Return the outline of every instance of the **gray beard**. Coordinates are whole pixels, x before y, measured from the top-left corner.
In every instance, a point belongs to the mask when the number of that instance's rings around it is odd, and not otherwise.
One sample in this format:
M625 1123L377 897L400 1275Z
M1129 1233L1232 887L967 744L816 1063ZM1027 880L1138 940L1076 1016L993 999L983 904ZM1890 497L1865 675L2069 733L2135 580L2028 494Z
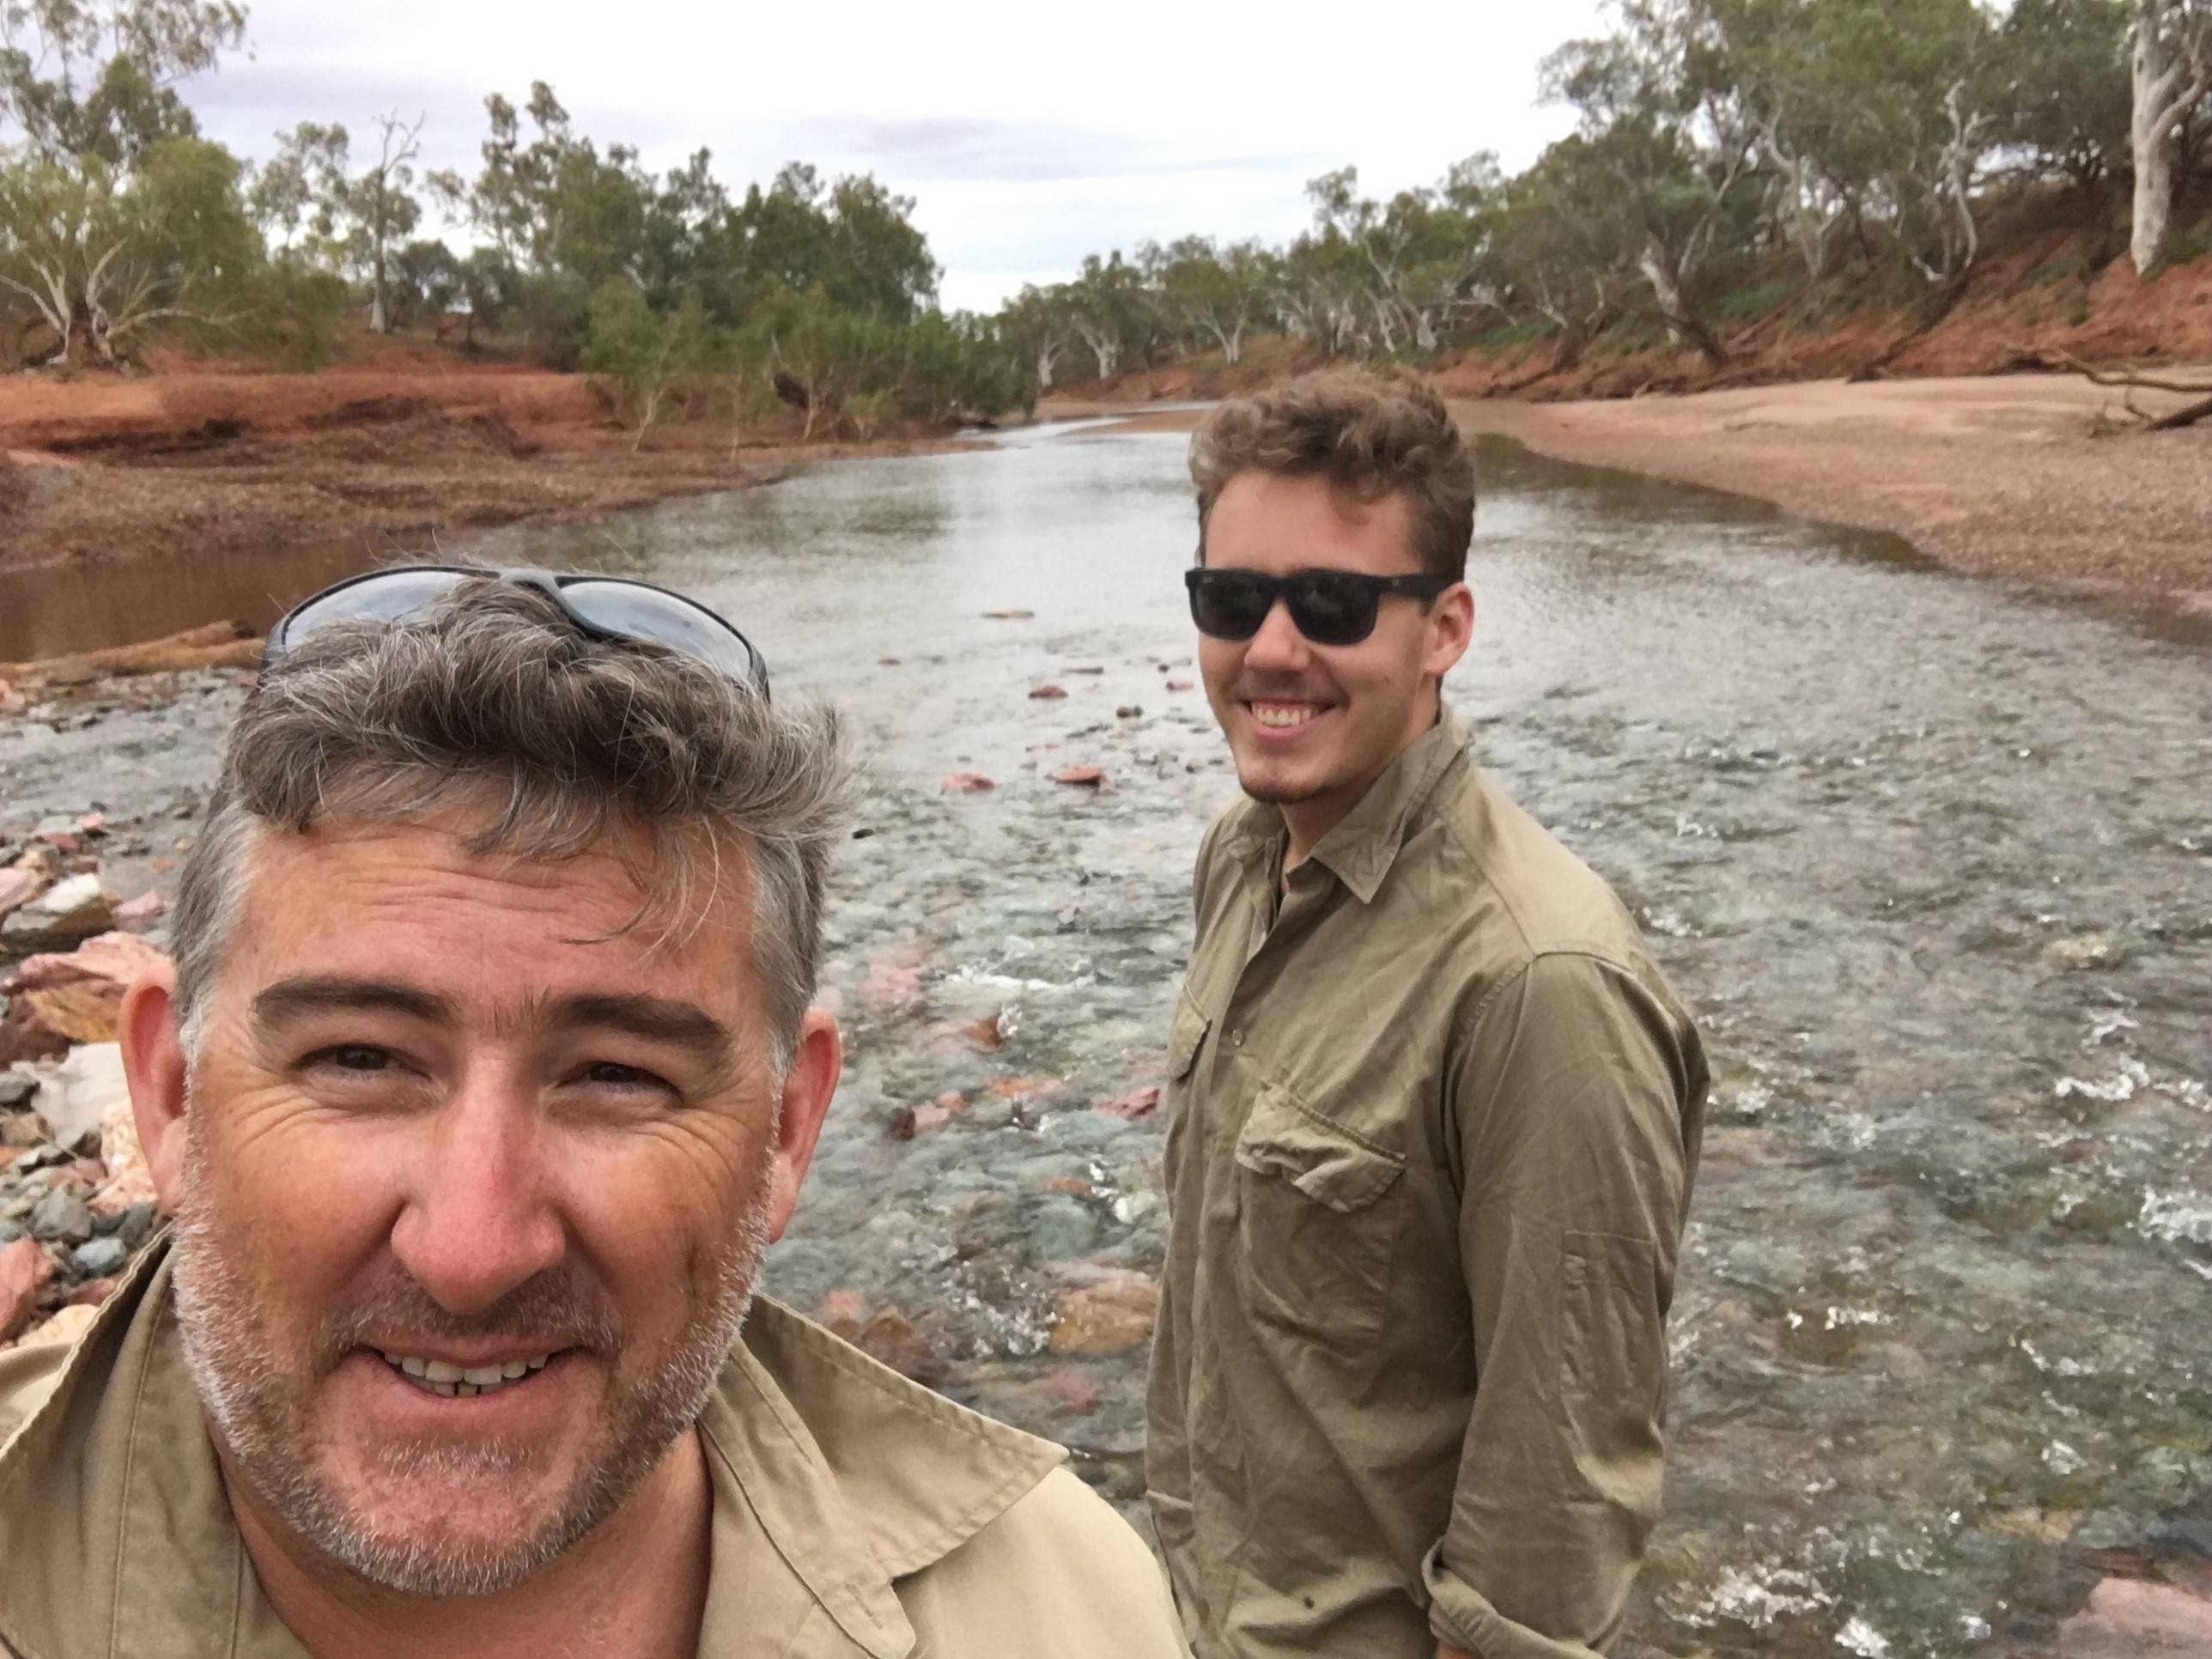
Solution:
M765 1217L773 1166L765 1164L733 1243L712 1263L712 1296L684 1322L678 1346L657 1372L640 1383L614 1385L601 1423L609 1431L599 1454L579 1469L562 1498L534 1530L506 1541L456 1546L376 1528L352 1507L320 1462L307 1408L312 1385L355 1346L363 1310L353 1309L319 1328L306 1361L276 1353L259 1316L252 1286L227 1254L207 1191L204 1147L191 1113L173 1243L173 1282L184 1355L204 1411L237 1470L281 1521L302 1539L372 1583L421 1597L483 1595L512 1587L560 1556L618 1508L698 1419L742 1328L768 1240ZM477 1474L494 1480L538 1461L535 1450L488 1442L476 1445L395 1443L379 1455L379 1467L393 1476ZM619 1325L589 1322L595 1347L619 1353ZM439 1316L428 1327L497 1328L499 1308L470 1322ZM568 1305L556 1285L519 1288L538 1306ZM406 1305L428 1304L416 1286ZM574 1315L550 1328L574 1328Z

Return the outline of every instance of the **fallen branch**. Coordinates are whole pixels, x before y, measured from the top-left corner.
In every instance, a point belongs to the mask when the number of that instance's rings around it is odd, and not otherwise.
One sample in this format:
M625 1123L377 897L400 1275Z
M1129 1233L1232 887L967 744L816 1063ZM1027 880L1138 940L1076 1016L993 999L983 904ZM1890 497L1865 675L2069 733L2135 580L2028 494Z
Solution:
M2148 376L2130 369L2100 370L2060 348L2048 347L2033 350L2019 347L2008 347L2009 350L2051 368L2081 374L2095 385L2197 395L2212 394L2212 382L2182 382Z

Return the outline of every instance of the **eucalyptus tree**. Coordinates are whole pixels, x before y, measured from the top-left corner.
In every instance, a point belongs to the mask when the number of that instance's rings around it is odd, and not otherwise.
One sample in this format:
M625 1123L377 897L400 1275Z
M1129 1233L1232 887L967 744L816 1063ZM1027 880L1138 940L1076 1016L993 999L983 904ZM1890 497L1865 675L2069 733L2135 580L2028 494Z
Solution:
M216 69L223 57L244 46L247 11L237 0L5 0L0 6L0 145L18 142L36 159L66 163L90 156L122 173L164 139L196 137L198 125L177 89L181 82Z
M2138 274L2151 274L2164 256L2171 231L2179 135L2193 113L2212 91L2212 0L2130 0L2130 54L2131 93L2130 152L2134 177L2130 257Z
M2130 94L2128 60L2128 0L2014 0L1999 31L2006 89L2002 137L2036 176L2065 178L2101 220L2109 180L2128 171Z

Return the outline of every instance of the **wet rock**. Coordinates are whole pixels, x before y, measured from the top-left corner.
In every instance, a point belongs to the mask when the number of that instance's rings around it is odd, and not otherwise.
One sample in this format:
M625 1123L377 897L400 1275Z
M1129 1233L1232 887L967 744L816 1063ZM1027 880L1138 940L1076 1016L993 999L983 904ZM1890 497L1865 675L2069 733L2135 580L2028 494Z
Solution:
M1069 668L1066 672L1073 674L1085 676L1103 676L1105 672L1103 665L1084 665Z
M1048 701L1064 699L1068 695L1064 687L1048 684L1034 688L1027 694L1031 700Z
M945 1094L921 1106L902 1105L894 1111L890 1131L895 1139L908 1140L949 1122L966 1103L965 1097L954 1091Z
M1090 1269L1084 1280L1062 1291L1055 1302L1054 1322L1048 1346L1057 1355L1109 1354L1125 1351L1149 1339L1157 1315L1159 1286L1152 1278L1131 1269Z
M57 1147L71 1148L96 1133L118 1104L128 1102L128 1088L118 1044L108 1042L79 1046L46 1074L33 1105Z
M829 1322L831 1331L881 1363L917 1382L933 1387L945 1379L950 1370L945 1358L899 1309L887 1306L876 1311L864 1321L844 1319Z
M0 1249L0 1345L9 1341L28 1326L52 1273L52 1263L43 1249L29 1237L19 1237Z
M67 950L109 929L115 897L96 874L88 873L67 878L0 921L0 945L14 954Z
M38 1201L28 1217L28 1230L32 1239L76 1244L92 1237L94 1218L82 1196L64 1187L54 1190Z
M995 788L995 782L987 775L969 771L956 771L946 775L939 781L941 792L975 793L988 792Z
M1194 689L1194 683L1186 679L1171 679L1165 681L1164 689L1170 693L1187 693Z
M1138 1121L1151 1115L1158 1107L1162 1091L1157 1086L1146 1086L1100 1103L1097 1109L1106 1115L1130 1121Z
M1054 782L1064 785L1096 788L1103 785L1106 775L1102 769L1095 765L1079 765L1061 769L1054 773Z
M1081 1371L1071 1366L1059 1366L1048 1372L1042 1380L1046 1390L1055 1398L1065 1411L1072 1414L1088 1415L1096 1409L1099 1396L1098 1386Z
M827 1292L812 1316L817 1322L833 1328L841 1323L848 1323L855 1327L865 1318L866 1310L865 1300L857 1291L842 1287Z
M2082 1610L2060 1626L2057 1652L2060 1659L2152 1659L2153 1655L2200 1656L2212 1651L2212 1601L2172 1585L2136 1578L2106 1577L2093 1589Z
M70 1253L70 1267L78 1276L84 1279L108 1278L118 1272L129 1260L130 1249L118 1237L94 1237L78 1246Z
M999 1013L975 1018L945 1020L931 1026L922 1036L921 1048L925 1055L939 1056L962 1052L992 1052L1002 1046L1005 1039Z
M0 1109L11 1109L23 1106L30 1101L39 1089L39 1079L27 1072L11 1071L0 1075Z
M20 1338L15 1346L20 1350L49 1346L64 1346L73 1343L84 1334L97 1317L98 1310L89 1306L64 1306L50 1318Z
M1143 713L1141 705L1124 705L1116 708L1116 718L1126 720L1140 718Z
M2045 945L2041 954L2045 963L2061 971L2093 971L2118 966L2127 953L2122 942L2108 934L2086 934L2053 939Z
M160 1218L157 1205L150 1199L131 1203L112 1214L102 1212L97 1195L88 1205L94 1212L95 1235L118 1238L128 1249L134 1250L151 1235Z
M991 611L981 613L984 619L997 620L1025 620L1033 619L1036 614L1032 610L1016 608Z
M920 998L921 988L919 975L914 969L894 963L878 963L872 966L860 992L863 1003L876 1012L886 1012L910 1004Z
M18 866L0 870L0 918L3 918L38 896L48 883L46 874L36 867Z
M131 933L142 932L149 927L166 913L166 899L159 890L149 890L119 904L114 908L113 918L118 927Z
M1054 1196L1039 1206L1030 1219L1027 1232L1031 1257L1039 1261L1066 1261L1085 1255L1096 1247L1097 1224L1091 1212L1073 1197Z

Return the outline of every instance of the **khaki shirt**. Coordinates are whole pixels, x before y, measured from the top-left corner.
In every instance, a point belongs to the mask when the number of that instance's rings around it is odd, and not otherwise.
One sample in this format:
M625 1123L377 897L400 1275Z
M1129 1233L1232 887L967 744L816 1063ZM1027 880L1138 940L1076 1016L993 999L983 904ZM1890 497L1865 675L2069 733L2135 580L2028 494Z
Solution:
M781 1659L1028 1659L1037 1654L1173 1656L1185 1653L1157 1565L1133 1530L1061 1464L1061 1449L967 1411L905 1380L780 1305L759 1297L700 1423L713 1485L710 1577L698 1653ZM136 1271L78 1345L0 1354L0 1652L18 1659L301 1659L306 1652L262 1596L234 1523L179 1342L164 1261Z
M1428 1659L1438 1638L1492 1659L1583 1659L1614 1638L1660 1497L1668 1312L1707 1079L1698 1037L1610 890L1486 779L1466 755L1467 726L1449 717L1412 745L1285 879L1280 812L1241 801L1211 827L1196 868L1197 943L1171 1030L1165 1160L1170 1234L1150 1383L1149 1495L1184 1624L1201 1659L1323 1653L1341 1659Z

